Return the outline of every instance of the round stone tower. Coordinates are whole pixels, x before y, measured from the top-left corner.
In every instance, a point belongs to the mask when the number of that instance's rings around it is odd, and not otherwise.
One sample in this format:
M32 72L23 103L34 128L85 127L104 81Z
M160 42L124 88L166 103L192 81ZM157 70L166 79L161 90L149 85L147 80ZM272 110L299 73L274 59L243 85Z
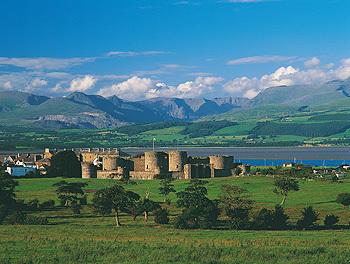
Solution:
M187 162L187 152L185 151L170 151L168 152L169 158L169 171L182 171L184 170L184 166Z
M214 169L216 169L220 170L225 169L225 160L223 156L213 155L214 156L209 156L210 162L210 164L212 164Z
M158 152L154 151L148 151L150 152L145 152L145 171L153 172L156 173L160 173L160 164Z
M82 171L82 178L97 178L95 166L92 164L87 162L83 162L81 163Z
M109 171L118 169L117 168L117 157L103 157L103 169Z

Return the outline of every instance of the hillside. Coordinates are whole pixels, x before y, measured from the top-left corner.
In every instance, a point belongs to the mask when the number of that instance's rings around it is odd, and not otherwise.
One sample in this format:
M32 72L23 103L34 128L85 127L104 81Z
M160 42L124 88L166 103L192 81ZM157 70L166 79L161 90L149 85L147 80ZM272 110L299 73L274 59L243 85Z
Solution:
M69 127L94 129L95 128L108 128L140 123L153 123L171 121L191 121L210 114L223 113L235 108L239 108L248 103L250 99L242 98L217 98L212 100L204 99L159 98L136 102L129 102L114 96L107 98L97 95L89 95L79 92L75 92L66 97L60 97L52 98L15 91L0 92L0 125L27 127L35 129L43 128L56 130Z

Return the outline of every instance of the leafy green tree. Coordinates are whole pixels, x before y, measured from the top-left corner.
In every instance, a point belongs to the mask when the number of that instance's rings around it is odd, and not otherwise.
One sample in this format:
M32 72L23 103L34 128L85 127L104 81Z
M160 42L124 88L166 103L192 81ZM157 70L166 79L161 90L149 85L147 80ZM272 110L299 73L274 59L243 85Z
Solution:
M301 219L297 221L297 227L304 229L302 228L308 229L312 226L313 226L315 221L319 220L318 215L312 207L313 206L309 206L305 208L304 208L302 212L302 217Z
M277 204L276 206L275 204L275 209L273 213L273 217L272 228L278 230L282 230L287 228L287 221L289 218L285 213L283 207Z
M332 214L330 215L326 215L324 222L324 225L329 228L330 227L331 227L337 223L338 223L339 219L340 218Z
M227 184L223 184L221 188L222 193L219 197L221 207L225 213L229 218L230 224L230 228L235 229L241 229L247 227L249 220L249 214L252 208L253 201L247 198L248 191L246 189L233 185Z
M336 203L342 204L344 208L348 208L350 204L350 193L342 193L338 195L336 199Z
M167 202L167 195L168 195L172 192L176 192L176 191L173 187L172 181L174 181L174 178L168 177L162 180L161 181L161 187L159 187L159 194L165 195L164 196L164 202Z
M290 178L286 178L282 177L284 178L276 178L274 181L273 185L277 187L277 188L274 189L273 192L280 195L283 195L283 201L282 199L281 205L283 205L290 191L299 191L299 186L298 181Z
M106 200L103 196L99 195L94 195L92 199L92 205L91 205L93 212L98 214L102 215L103 219L104 219L105 216L111 213L111 210L110 201Z
M68 183L68 182L63 180L59 182L52 185L59 188L55 189L56 193L57 193L62 205L66 206L71 202L75 202L76 203L79 199L79 195L83 196L85 192L81 189L89 184L82 182L72 182Z
M169 216L168 218L169 213L167 209L161 208L160 208L154 211L154 219L155 217L154 221L157 223L162 224L168 224L169 222Z
M141 198L138 194L131 191L127 191L120 185L115 185L111 187L107 187L96 192L92 201L93 203L93 207L98 208L97 212L111 212L112 210L115 212L115 216L117 227L121 226L119 219L119 212L123 212L128 213L128 208L134 205L135 201L139 200Z
M4 205L8 207L14 207L16 204L15 198L16 196L14 192L15 187L19 186L19 184L16 180L12 179L11 175L6 172L2 170L0 170L0 205Z
M145 222L149 221L148 220L148 216L149 212L151 212L160 208L161 208L159 204L159 203L153 201L147 198L145 198L141 201L140 201L138 205L139 207L140 212L143 212L144 214Z
M81 173L81 165L76 155L73 151L69 150L64 150L66 151L61 151L54 155L51 159L51 165L49 168L47 173L48 177L57 177L76 178L80 178L82 174Z
M217 219L220 213L219 209L215 203L206 197L207 193L207 189L204 185L208 183L208 181L200 180L196 179L192 179L189 184L185 189L185 191L178 192L177 195L178 198L177 205L184 208L180 216L176 218L175 225L176 228L210 228L217 224Z

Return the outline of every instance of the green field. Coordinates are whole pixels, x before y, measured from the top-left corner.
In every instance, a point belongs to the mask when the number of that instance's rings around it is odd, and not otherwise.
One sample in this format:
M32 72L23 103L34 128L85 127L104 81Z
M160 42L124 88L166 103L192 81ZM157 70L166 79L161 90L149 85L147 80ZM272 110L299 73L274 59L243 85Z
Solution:
M180 213L180 208L175 207L176 196L173 192L170 196L172 203L169 205L161 204L170 211L170 224L166 225L154 224L152 213L147 224L140 215L133 223L129 215L122 214L121 218L122 228L116 228L113 214L104 218L94 214L88 206L84 206L80 215L74 215L69 208L57 207L32 214L47 217L49 221L48 226L0 226L0 263L171 263L350 263L350 231L347 227L350 219L350 211L335 202L337 194L350 191L350 180L345 180L341 183L333 183L329 181L308 181L300 180L300 191L289 193L284 208L290 219L290 224L294 224L301 216L301 209L311 204L318 214L320 219L317 224L321 230L305 231L232 231L221 227L211 230L182 230L174 229L171 224L175 216ZM273 179L269 177L234 177L209 179L207 186L209 199L216 199L220 193L221 183L230 183L246 188L250 194L250 199L255 201L253 214L263 207L270 209L281 201L281 197L273 193ZM17 198L28 201L37 197L41 202L53 198L59 203L52 184L62 179L19 179L20 186L16 190ZM164 199L158 192L159 180L149 181L138 181L138 185L125 187L143 196L149 188L150 198L161 203ZM68 181L81 181L89 184L86 188L89 203L95 190L114 184L113 180L81 179L68 179ZM339 216L339 224L343 229L323 230L323 221L326 214L334 214ZM183 190L187 186L188 180L176 180L174 184L177 191ZM226 217L220 216L219 220L224 221Z

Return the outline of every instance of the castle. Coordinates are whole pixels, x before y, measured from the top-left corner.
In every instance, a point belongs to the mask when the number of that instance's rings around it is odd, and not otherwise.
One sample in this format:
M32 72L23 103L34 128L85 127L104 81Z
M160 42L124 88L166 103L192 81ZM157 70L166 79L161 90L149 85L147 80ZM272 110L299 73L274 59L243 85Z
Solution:
M148 151L143 154L139 154L133 157L123 157L116 155L104 155L96 158L102 159L101 164L94 164L91 160L87 161L81 158L82 172L82 178L96 178L101 179L114 178L118 179L123 175L127 175L134 179L154 179L166 175L176 179L208 178L219 177L224 177L250 174L250 165L243 165L240 163L234 163L234 156L221 156L215 155L207 157L194 157L188 156L186 151Z

